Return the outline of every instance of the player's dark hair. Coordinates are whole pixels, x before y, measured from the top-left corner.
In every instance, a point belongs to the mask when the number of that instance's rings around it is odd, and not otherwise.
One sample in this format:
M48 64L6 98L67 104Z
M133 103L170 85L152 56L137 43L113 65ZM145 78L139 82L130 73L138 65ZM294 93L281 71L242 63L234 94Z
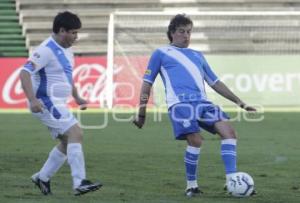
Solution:
M77 15L72 13L68 11L64 11L66 12L62 12L58 13L54 19L53 24L53 29L52 27L53 32L57 34L59 32L60 28L64 28L67 32L68 31L72 29L80 29L81 27L81 22L78 16Z
M168 28L167 35L170 42L174 41L173 40L171 34L172 33L174 33L179 26L183 26L191 24L193 27L193 23L192 21L189 17L184 14L178 14L174 16L170 21Z

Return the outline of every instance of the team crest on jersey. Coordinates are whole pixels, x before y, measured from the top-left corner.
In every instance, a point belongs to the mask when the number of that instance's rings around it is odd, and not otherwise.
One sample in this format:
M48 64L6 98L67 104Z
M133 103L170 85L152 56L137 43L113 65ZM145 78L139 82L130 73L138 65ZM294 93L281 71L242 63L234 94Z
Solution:
M40 54L36 52L33 54L34 57L39 59L40 58Z
M148 69L145 71L145 75L151 75L151 71L152 70Z
M188 120L184 120L183 123L183 127L187 128L191 126L191 122Z

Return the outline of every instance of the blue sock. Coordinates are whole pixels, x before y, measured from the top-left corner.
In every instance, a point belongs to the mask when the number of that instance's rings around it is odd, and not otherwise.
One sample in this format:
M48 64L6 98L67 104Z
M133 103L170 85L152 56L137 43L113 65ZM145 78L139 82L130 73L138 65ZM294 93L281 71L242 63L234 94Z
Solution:
M186 172L187 188L194 188L198 187L197 180L197 170L198 160L200 152L200 148L189 146L187 146L185 155L184 160L185 164Z
M221 154L225 169L226 175L237 172L236 159L236 139L225 139L221 141Z

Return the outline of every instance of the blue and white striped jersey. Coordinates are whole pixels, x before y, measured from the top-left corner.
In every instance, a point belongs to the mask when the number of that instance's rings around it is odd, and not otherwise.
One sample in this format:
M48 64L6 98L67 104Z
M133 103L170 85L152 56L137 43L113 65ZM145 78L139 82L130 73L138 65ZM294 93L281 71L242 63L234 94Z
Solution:
M37 98L49 98L53 101L55 99L65 101L71 95L72 91L72 71L74 64L74 57L73 53L70 48L64 48L59 45L52 37L50 37L42 42L37 48L31 55L28 60L28 62L24 65L23 69L31 73L32 77L33 88Z
M151 57L146 71L144 77L144 81L148 82L152 84L155 80L157 73L161 75L165 88L166 96L166 100L168 107L178 103L194 101L207 101L207 96L205 90L204 81L206 81L208 85L212 86L218 81L217 77L211 69L201 52L188 48L179 48L174 46L168 45L169 46L162 47L155 50Z

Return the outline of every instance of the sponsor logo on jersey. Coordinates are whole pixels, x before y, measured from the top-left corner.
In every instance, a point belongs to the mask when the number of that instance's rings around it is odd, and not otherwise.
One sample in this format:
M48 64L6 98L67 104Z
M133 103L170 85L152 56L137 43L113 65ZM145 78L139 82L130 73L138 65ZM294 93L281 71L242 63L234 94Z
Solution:
M188 120L184 120L183 123L183 127L187 128L191 126L191 122Z
M152 70L148 69L145 71L145 75L151 75L151 71Z
M39 59L40 58L40 54L36 52L33 54L34 57Z

